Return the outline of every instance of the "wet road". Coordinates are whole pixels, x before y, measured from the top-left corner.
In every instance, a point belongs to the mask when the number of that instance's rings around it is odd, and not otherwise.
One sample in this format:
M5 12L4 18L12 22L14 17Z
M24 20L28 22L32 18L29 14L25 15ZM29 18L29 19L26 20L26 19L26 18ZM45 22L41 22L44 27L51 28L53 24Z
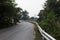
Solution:
M34 34L33 30L34 32L33 26L35 26L31 23L27 22L23 22L19 23L16 25L10 28L5 28L7 29L0 30L0 40L33 40L34 35L32 34Z

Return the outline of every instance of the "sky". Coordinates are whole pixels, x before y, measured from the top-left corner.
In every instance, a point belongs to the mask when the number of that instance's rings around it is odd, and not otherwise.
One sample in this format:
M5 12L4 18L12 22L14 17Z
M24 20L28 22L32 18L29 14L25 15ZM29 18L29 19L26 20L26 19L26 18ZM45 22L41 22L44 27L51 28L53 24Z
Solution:
M45 0L16 0L16 3L19 5L16 5L24 10L27 10L29 12L29 16L32 17L32 16L37 17L39 16L37 16L41 9L43 9L44 3L47 1Z

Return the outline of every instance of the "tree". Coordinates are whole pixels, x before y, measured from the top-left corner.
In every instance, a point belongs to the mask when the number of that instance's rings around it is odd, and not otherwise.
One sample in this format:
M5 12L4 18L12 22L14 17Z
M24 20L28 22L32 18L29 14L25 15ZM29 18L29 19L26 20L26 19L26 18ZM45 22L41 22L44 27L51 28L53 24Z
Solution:
M17 9L16 7L16 12L13 17L15 25L18 21L19 23L19 21L21 17L21 11L22 9L18 7Z
M12 23L13 25L12 20L13 18L14 22L15 23L16 23L18 19L18 12L21 12L19 11L20 9L21 8L16 8L15 0L0 0L0 28L2 28L10 26Z
M59 31L59 27L56 26L58 26L57 23L58 19L59 21L60 15L59 9L60 11L59 7L60 9L60 1L57 2L57 0L47 0L44 7L44 8L45 9L40 11L38 16L41 17L39 19L39 23L40 25L43 29L54 37L57 38L55 37L60 35ZM58 32L57 33L57 31L58 31ZM56 36L56 34L57 34L57 35Z
M21 19L25 20L29 19L28 13L25 9L25 11L22 11L22 14Z
M37 21L38 18L36 17L31 17L30 20Z

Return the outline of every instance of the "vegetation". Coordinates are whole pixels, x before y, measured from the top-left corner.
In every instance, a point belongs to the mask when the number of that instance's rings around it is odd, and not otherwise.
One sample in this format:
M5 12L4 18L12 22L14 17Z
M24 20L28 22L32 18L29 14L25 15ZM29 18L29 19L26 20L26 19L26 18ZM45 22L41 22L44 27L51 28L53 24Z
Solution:
M41 40L42 38L38 28L36 24L34 22L35 28L34 26L35 35L35 39L33 40Z
M30 22L34 24L34 40L42 40L42 38L41 33L40 33L36 23L32 21Z
M0 29L3 28L10 26L13 24L17 24L15 23L19 22L20 15L18 14L22 9L18 7L15 6L18 4L15 4L15 0L0 0Z
M26 11L22 11L21 14L21 19L24 20L28 20L29 18L28 14L30 13L28 12L25 10Z
M45 9L40 11L38 16L40 17L38 21L39 24L42 28L43 29L48 33L54 37L58 40L60 40L60 0L47 0L44 7L44 8Z

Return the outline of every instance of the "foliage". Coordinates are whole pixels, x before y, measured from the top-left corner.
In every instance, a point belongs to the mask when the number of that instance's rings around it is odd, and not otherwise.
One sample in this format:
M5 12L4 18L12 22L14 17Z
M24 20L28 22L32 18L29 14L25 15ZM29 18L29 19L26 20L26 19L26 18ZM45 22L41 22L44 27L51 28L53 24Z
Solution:
M21 12L19 11L20 9L21 8L16 8L15 0L0 0L0 28L4 28L9 26L13 24L16 24L18 22L19 18L18 19L19 15L18 17L18 12ZM12 20L13 18L14 22L12 24Z
M40 26L48 33L52 35L52 36L56 38L56 37L60 36L60 32L58 31L60 31L58 26L57 21L60 21L59 17L60 19L60 0L59 1L55 0L47 0L44 7L44 8L45 9L40 11L38 16L40 17L38 23L39 21ZM56 34L57 34L57 35L56 36Z
M33 40L41 40L42 38L37 26L36 27L36 23L34 28L35 34L35 39Z
M30 20L35 21L37 21L38 18L36 17L31 17Z
M22 11L21 19L26 20L30 19L29 18L28 14L29 14L26 10L24 11Z

